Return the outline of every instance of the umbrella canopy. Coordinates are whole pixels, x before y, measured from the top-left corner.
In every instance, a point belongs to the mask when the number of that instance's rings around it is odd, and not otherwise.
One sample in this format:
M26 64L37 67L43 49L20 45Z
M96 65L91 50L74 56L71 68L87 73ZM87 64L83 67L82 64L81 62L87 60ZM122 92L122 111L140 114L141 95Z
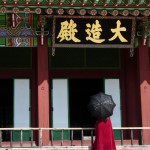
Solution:
M101 119L104 120L108 117L114 114L113 113L114 108L116 105L113 100L111 95L109 95L105 94L101 92L95 95L91 96L90 103L89 101L88 107L92 115L93 116Z

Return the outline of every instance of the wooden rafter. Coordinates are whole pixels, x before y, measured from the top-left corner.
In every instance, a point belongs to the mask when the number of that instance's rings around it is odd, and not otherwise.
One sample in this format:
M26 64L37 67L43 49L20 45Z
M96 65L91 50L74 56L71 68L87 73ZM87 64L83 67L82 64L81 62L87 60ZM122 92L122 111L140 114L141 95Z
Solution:
M70 0L70 4L73 5L75 4L77 0Z
M95 6L99 3L99 0L93 0L92 2L94 7Z
M39 5L43 0L37 0L37 4Z
M32 0L26 0L26 4L30 4L28 3Z
M25 7L27 5L32 7L41 6L46 6L46 7L50 5L54 5L59 7L60 5L60 4L64 6L71 7L73 5L79 7L79 6L81 7L85 5L90 7L97 6L114 7L118 7L119 9L120 5L122 7L133 7L142 6L149 7L150 5L150 0L0 0L0 5L4 5L9 7L13 6L11 7L15 6L13 5L18 6ZM70 3L67 2L69 1Z
M17 4L18 2L18 0L14 0L14 3Z
M147 6L150 6L150 1L148 2L149 1L146 2Z
M135 1L131 0L125 0L125 6L133 5L131 4Z
M63 5L65 1L66 0L61 0L59 1L60 5Z
M110 5L108 4L112 1L110 0L104 0L103 6L104 5L105 6Z
M122 2L122 0L114 0L111 2L115 5L113 6L119 6Z
M139 0L136 2L136 6L139 6L145 4L145 0Z
M82 6L86 5L88 1L89 0L82 0Z

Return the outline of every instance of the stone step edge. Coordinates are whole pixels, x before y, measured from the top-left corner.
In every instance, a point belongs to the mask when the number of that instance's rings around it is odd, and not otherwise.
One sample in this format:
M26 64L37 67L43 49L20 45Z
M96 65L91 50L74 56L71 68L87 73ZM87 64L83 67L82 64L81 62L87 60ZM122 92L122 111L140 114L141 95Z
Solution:
M0 150L91 150L91 146L73 146L75 147L71 146L58 146L46 147L42 146L44 147L34 147L30 148L32 147L28 147L22 148L24 147L19 147L7 148L9 147L4 148L0 148ZM150 150L150 145L144 145L142 146L117 146L117 150Z

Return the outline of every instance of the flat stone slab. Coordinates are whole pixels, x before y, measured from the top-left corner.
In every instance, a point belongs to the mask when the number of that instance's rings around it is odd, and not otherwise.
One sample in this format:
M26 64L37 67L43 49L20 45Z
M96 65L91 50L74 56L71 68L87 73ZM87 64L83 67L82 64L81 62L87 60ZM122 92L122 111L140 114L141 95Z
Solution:
M14 148L6 148L8 147L4 148L0 148L0 150L91 150L91 147L85 146L73 146L75 147L71 146L65 146L67 147L63 146L55 146L51 147L46 147L36 148L38 147L34 148L36 147L32 148L16 148L18 147ZM150 150L150 145L146 146L145 145L143 146L117 146L117 150Z

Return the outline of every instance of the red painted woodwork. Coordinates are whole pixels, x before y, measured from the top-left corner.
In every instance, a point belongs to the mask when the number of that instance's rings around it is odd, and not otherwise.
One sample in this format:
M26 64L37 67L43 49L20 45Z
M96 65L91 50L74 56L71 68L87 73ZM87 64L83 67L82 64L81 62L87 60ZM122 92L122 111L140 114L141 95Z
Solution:
M50 96L50 90L49 84L52 78L88 78L104 78L102 77L120 78L121 84L121 90L122 112L122 126L133 127L141 127L150 126L150 112L149 114L150 106L150 85L149 62L149 50L148 46L143 46L141 42L138 49L134 49L134 56L130 57L129 49L122 49L121 52L122 57L121 58L121 69L107 70L64 70L48 70L48 49L47 45L41 46L40 43L40 38L39 41L39 45L37 49L33 49L32 53L33 59L32 69L19 69L1 70L0 77L1 79L6 78L31 78L32 100L32 127L39 127L50 128L50 116L51 116L49 101L51 101ZM144 144L150 144L150 131L143 131L144 139ZM49 133L44 131L43 136L43 145L47 145L49 142ZM44 39L45 44L47 39Z
M47 45L42 46L40 45L37 48L37 77L38 93L37 92L38 98L37 97L38 107L38 127L41 128L49 128L49 84L48 67L48 49ZM43 134L43 145L48 145L49 141L49 133L48 131L44 131ZM47 43L45 38L45 43ZM40 40L39 39L39 44L40 44Z
M122 127L141 127L141 118L140 103L138 81L138 74L137 67L138 69L137 58L137 49L134 49L134 54L132 58L130 55L130 49L125 49L123 50L122 51L122 66L121 85L121 94L122 112ZM142 142L140 140L140 132L136 130L135 132L134 130L134 138L135 138L139 139L138 143ZM125 138L129 139L131 136L129 132L125 132L124 134Z
M149 114L150 108L150 83L149 62L149 51L148 44L144 46L142 42L142 40L139 40L140 45L139 46L138 56L139 62L138 60L139 72L138 70L139 76L139 86L140 92L141 106L141 110L138 111L141 111L142 119L142 127L149 127L150 125L150 112ZM148 130L143 132L144 140L144 144L150 144L150 131Z
M128 49L124 51L124 59L125 63L124 70L125 90L125 101L126 119L126 124L123 126L132 127L140 127L141 125L141 115L139 109L140 111L140 104L139 93L138 82L137 65L137 49L134 50L134 56L132 57L130 57L130 50Z
M80 70L73 70L69 69L71 70L54 70L50 71L50 78L56 77L54 78L58 78L62 77L61 78L65 77L70 78L74 78L79 79L77 78L84 79L82 78L86 79L91 78L97 78L110 77L114 78L113 77L115 78L116 76L117 78L120 77L121 73L121 72L118 68L118 70L113 69L115 70L85 70L87 69L83 70L84 69Z

